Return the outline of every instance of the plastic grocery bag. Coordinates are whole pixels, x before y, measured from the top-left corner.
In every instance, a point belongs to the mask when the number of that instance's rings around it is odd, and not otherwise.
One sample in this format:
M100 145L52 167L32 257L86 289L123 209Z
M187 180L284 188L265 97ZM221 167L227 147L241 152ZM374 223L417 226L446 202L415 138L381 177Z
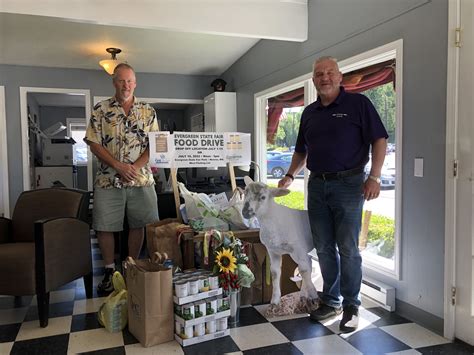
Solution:
M105 327L108 332L118 332L124 329L127 324L128 317L127 308L127 292L124 279L120 273L117 270L113 275L112 281L114 286L114 290L105 300L99 309L98 314L98 319L100 324Z
M228 203L222 208L220 212L219 217L238 229L249 229L249 220L245 219L242 214L243 204L244 206L244 200L243 195L239 189L236 189L234 192L232 197Z
M208 195L201 193L190 192L182 182L178 182L178 184L181 196L184 198L185 202L186 212L188 219L195 219L207 217L218 217L219 211L214 204Z

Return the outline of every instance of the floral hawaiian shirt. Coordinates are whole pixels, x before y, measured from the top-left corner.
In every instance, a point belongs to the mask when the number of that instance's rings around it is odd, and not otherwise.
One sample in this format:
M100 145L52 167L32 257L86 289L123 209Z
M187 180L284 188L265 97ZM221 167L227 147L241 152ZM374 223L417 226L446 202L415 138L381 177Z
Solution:
M113 97L98 103L94 108L90 121L86 131L86 135L83 141L97 143L106 148L115 159L125 163L133 163L139 158L148 147L149 142L147 133L159 130L155 110L148 103L138 102L134 96L134 102L127 116L118 101ZM115 186L119 178L116 171L109 166L99 161L100 165L96 175L95 186L102 188L111 188ZM148 164L141 168L137 178L132 183L128 183L128 186L150 186L154 184L153 176L149 165Z

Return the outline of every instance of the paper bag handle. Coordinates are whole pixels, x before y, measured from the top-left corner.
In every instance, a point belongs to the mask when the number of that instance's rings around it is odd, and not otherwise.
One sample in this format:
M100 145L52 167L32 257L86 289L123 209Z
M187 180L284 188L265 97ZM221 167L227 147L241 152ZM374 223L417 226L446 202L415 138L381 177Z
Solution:
M152 263L159 264L163 264L166 259L168 259L168 254L165 252L162 253L156 252L153 255L152 253L151 259Z

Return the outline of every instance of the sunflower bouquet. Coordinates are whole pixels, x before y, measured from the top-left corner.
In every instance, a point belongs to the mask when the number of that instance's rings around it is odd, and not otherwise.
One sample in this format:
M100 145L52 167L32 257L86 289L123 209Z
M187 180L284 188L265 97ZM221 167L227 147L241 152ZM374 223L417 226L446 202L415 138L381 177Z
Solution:
M237 290L243 287L249 287L255 278L252 272L247 266L248 258L244 250L242 242L239 238L236 238L232 232L226 232L212 231L212 239L215 263L213 270L214 274L218 275L220 286L224 288L224 292L228 292L232 290Z

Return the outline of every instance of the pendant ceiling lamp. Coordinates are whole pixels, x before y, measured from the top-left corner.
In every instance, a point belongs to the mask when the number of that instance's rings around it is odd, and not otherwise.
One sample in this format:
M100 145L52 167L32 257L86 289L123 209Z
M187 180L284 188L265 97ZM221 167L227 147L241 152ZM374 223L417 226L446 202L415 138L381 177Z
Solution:
M99 63L103 68L109 75L112 75L116 66L121 63L121 62L117 60L116 55L120 53L121 53L122 50L118 48L107 48L106 51L111 54L111 59L101 60Z

